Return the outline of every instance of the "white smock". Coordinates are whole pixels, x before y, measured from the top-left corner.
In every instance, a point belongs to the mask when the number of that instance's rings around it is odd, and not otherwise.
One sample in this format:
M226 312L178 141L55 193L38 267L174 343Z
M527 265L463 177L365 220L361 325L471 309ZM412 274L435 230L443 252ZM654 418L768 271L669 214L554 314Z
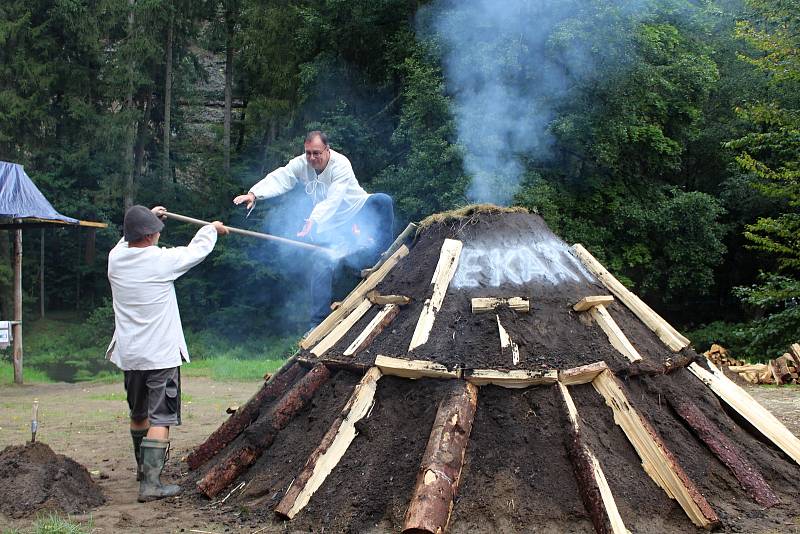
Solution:
M287 165L273 171L251 188L249 192L253 193L256 199L265 199L282 195L295 187L298 182L304 186L306 193L312 197L314 207L308 219L313 222L317 233L329 232L345 224L360 211L369 196L359 184L355 176L350 162L347 157L329 148L331 157L323 172L318 175L303 154L289 161Z
M216 229L211 225L206 225L199 230L188 246L169 248L150 246L141 248L131 247L122 238L110 252L108 259L108 278L111 285L115 318L115 332L106 354L109 359L122 370L151 370L181 366L182 360L189 361L189 356L182 328L174 285L174 281L193 267L203 261L214 248L217 238Z

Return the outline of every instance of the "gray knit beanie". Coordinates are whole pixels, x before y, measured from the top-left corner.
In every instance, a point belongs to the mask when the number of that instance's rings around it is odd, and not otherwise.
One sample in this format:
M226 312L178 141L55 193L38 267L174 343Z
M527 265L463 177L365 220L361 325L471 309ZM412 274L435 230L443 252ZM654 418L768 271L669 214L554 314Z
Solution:
M141 205L134 205L127 210L124 217L123 228L123 232L125 240L130 243L136 242L148 235L154 234L161 231L164 226L163 222L149 209Z

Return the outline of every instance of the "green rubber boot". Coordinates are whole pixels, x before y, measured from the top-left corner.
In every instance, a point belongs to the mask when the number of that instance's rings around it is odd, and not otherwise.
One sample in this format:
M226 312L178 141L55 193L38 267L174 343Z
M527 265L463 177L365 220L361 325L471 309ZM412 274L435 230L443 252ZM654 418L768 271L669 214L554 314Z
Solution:
M133 443L135 457L137 466L136 477L137 482L142 480L142 466L140 448L142 440L147 435L148 429L142 429L138 430L132 429L130 431Z
M170 442L166 440L143 438L141 444L140 452L142 463L142 477L139 488L138 501L145 502L177 495L183 491L179 485L162 484L160 476L165 464Z

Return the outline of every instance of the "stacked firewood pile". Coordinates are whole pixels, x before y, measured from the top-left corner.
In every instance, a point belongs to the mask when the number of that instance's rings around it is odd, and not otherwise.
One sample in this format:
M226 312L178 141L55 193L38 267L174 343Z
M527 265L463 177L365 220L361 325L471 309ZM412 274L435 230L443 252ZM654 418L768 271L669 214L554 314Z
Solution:
M727 349L715 344L704 354L715 364L728 366L729 371L736 373L745 380L753 384L774 384L779 385L800 383L800 344L796 343L791 345L790 350L780 357L765 363L752 364L729 357Z

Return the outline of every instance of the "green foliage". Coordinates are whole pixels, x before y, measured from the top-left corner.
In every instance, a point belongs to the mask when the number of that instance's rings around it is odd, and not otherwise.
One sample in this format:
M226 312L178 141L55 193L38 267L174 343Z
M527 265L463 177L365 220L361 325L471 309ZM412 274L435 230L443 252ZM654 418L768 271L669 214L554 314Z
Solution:
M91 518L85 523L79 523L57 513L52 512L47 514L39 516L33 523L30 529L21 530L19 529L4 529L2 534L91 534L94 530L94 525Z

